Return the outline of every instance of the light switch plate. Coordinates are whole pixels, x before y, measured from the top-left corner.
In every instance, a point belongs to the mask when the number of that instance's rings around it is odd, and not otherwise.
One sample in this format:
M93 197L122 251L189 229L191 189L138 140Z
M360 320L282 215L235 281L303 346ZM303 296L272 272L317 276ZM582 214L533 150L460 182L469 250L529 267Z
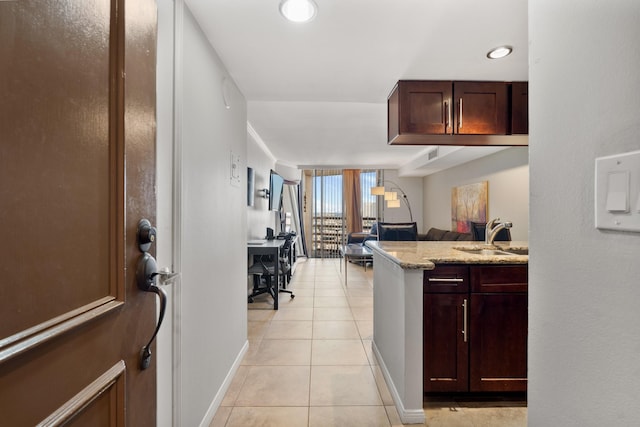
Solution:
M240 156L236 155L231 150L230 157L230 184L237 187L240 186L240 180L241 182L240 173Z
M597 228L602 229L625 231L640 232L640 181L640 150L622 154L596 158L595 165L595 223Z

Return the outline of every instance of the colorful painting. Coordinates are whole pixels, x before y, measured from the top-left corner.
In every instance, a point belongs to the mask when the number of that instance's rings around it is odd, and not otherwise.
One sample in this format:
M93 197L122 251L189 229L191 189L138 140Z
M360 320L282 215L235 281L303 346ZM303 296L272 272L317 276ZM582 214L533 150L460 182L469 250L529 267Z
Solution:
M486 223L487 219L488 189L488 181L484 182L466 185L452 188L451 204L452 208L452 231L468 233L471 229L470 222L481 222Z

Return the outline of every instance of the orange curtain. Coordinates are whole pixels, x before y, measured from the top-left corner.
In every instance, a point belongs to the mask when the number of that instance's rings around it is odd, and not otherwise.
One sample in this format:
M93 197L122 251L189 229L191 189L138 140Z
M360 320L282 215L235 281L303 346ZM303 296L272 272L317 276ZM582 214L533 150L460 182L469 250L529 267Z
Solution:
M345 169L343 172L343 194L345 206L346 233L362 231L362 199L360 179L360 169Z

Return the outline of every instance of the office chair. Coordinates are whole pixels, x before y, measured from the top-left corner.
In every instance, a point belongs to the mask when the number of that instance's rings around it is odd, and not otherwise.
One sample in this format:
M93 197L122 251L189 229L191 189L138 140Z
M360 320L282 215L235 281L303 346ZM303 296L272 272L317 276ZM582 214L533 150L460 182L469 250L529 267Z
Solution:
M383 241L417 241L417 225L415 222L407 223L384 223L382 222L378 224L378 240Z
M276 301L276 292L273 285L275 278L275 262L279 262L279 275L282 285L277 291L291 294L291 299L295 298L295 294L286 288L291 279L291 255L293 240L296 234L289 234L285 237L285 241L280 249L277 260L273 260L272 257L267 255L256 257L253 264L248 268L248 273L253 275L253 288L252 292L248 297L248 302L252 303L255 296L265 293L269 293ZM262 285L262 278L265 282L265 286Z

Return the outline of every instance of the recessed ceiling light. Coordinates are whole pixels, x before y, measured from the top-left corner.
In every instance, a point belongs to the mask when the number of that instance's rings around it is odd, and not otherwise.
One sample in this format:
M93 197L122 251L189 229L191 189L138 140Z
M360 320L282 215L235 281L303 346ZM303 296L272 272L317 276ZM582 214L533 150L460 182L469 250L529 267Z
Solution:
M280 13L287 19L293 22L307 22L312 20L315 16L317 12L317 4L312 0L281 0L279 7Z
M507 56L511 53L513 49L511 46L505 46L500 46L495 48L491 50L487 53L487 57L490 59L497 59L502 58Z

